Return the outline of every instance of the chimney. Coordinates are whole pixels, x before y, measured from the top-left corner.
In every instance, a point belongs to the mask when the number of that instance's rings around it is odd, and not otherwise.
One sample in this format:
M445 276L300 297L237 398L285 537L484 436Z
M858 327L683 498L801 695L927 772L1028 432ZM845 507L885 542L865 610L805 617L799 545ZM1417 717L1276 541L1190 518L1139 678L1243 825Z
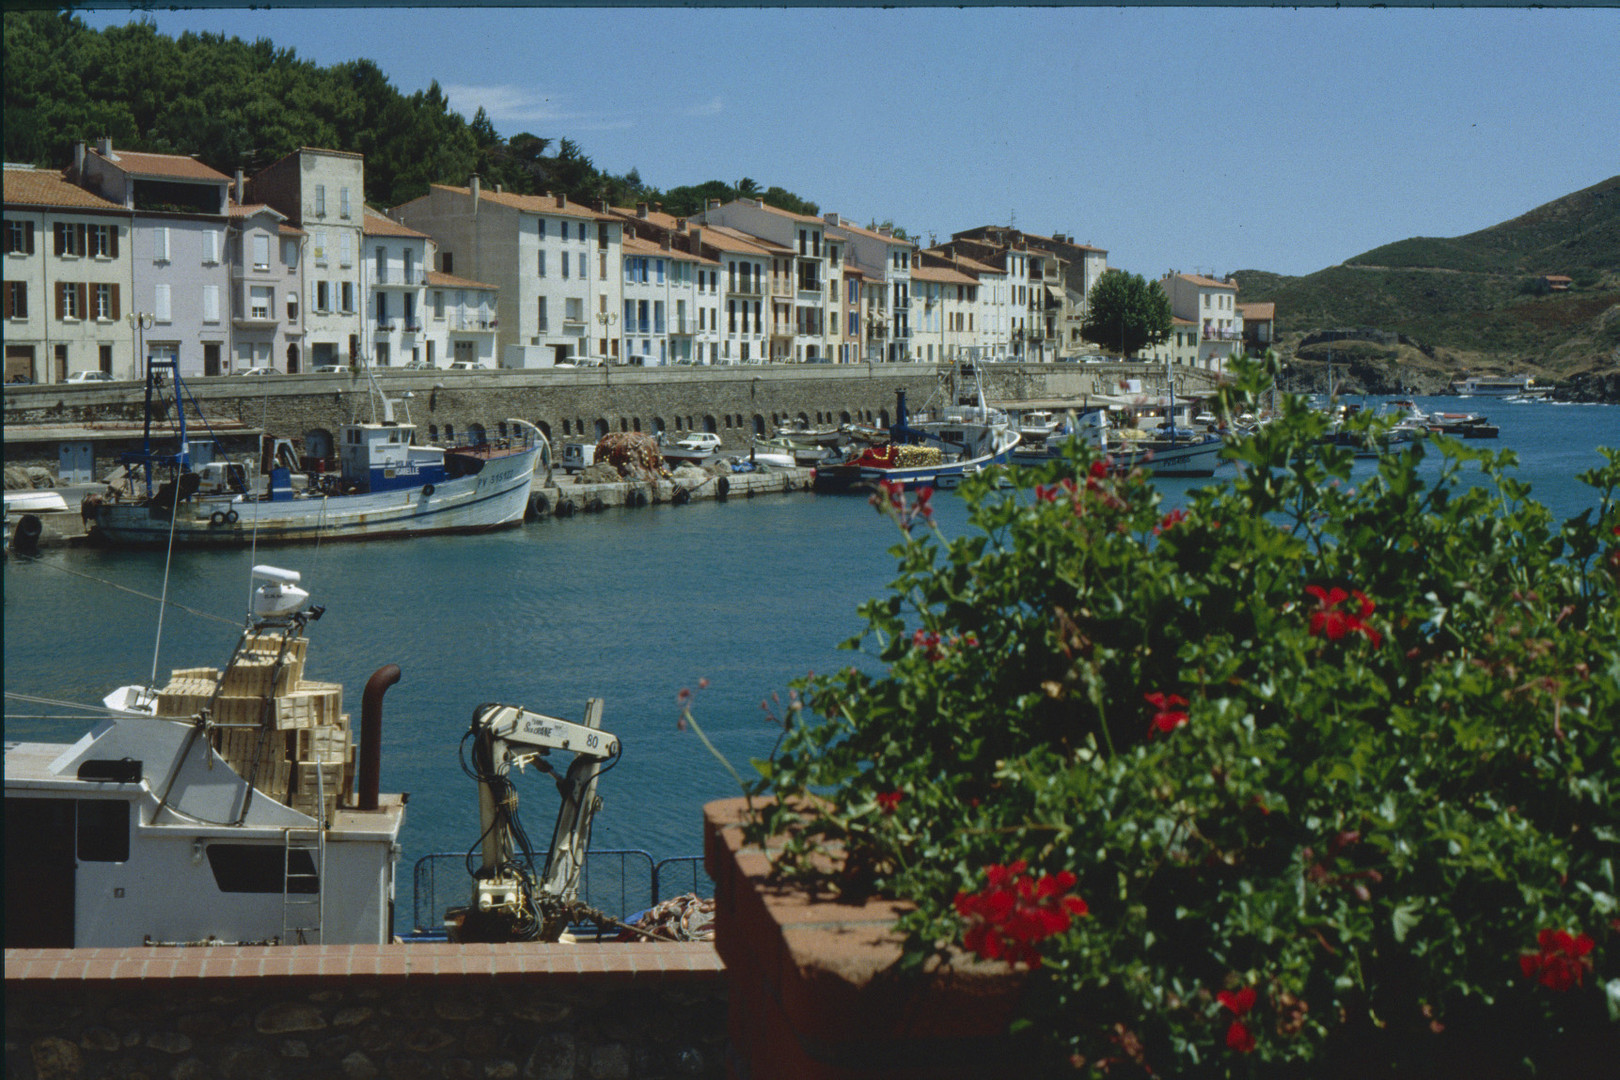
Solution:
M109 159L114 159L113 143L110 136L103 136L98 139L98 149L101 154Z
M708 210L718 210L722 205L720 199L708 199Z
M661 237L661 245L663 250L668 251L672 251L672 237L668 232L664 232Z
M675 231L684 233L687 228L687 220L685 217L676 219L675 226Z
M892 226L886 224L884 225L880 225L878 229L879 234L886 237L892 236L893 231Z
M481 191L480 179L477 174L472 174L469 179L469 188L473 211L476 215L478 209Z
M83 176L86 151L86 144L82 141L78 141L75 146L74 159L74 180L81 180Z
M636 209L637 217L643 220L647 219L649 214L649 207L647 203L643 202L637 204Z
M555 204L557 209L565 209L567 206L567 197L566 193L559 193L556 195Z
M245 194L245 179L243 170L240 168L236 168L234 178L234 196L236 201L239 205L244 202Z
M689 235L690 235L691 253L695 255L701 255L702 235L702 229L698 227L691 227Z

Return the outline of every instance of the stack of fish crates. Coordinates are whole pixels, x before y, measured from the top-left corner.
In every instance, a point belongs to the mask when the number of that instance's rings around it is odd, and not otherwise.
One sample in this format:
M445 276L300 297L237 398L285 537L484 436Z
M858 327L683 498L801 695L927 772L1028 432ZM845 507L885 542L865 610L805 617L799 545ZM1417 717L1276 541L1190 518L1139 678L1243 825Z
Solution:
M214 749L239 774L247 778L258 761L254 784L259 791L315 819L328 822L353 785L356 755L348 714L343 711L341 684L303 679L307 638L289 639L279 674L274 666L283 646L283 636L273 631L249 635L229 669L189 668L172 670L170 682L158 693L158 715L178 718L195 716L208 705L218 687L221 693L213 707L211 739Z

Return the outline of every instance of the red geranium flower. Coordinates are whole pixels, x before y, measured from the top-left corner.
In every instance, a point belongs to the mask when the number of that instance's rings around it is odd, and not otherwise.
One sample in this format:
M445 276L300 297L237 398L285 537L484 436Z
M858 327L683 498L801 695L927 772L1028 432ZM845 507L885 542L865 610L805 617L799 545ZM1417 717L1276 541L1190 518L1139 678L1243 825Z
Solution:
M1158 710L1152 718L1149 734L1150 739L1156 731L1168 733L1188 723L1189 715L1184 709L1189 703L1186 699L1178 695L1166 695L1162 691L1144 695L1147 702Z
M1375 604L1359 590L1348 593L1339 587L1327 589L1319 585L1308 585L1305 592L1317 601L1318 608L1312 613L1310 631L1313 636L1323 636L1334 642L1350 633L1361 633L1377 648L1381 643L1381 634L1363 621L1375 610ZM1353 598L1357 603L1358 611L1341 610L1339 605Z
M876 797L876 802L885 815L893 814L903 799L903 792L898 790L880 793Z
M1562 992L1583 984L1585 972L1593 967L1589 955L1595 945L1593 939L1585 934L1571 935L1568 931L1549 929L1541 930L1537 937L1540 953L1525 953L1520 956L1521 968L1526 977L1535 978L1543 985L1553 990Z
M1024 873L1028 864L1021 859L1007 866L992 864L986 868L987 886L977 893L958 892L954 902L959 915L967 921L962 944L983 959L1003 959L1012 964L1022 962L1033 968L1042 965L1036 944L1069 928L1074 918L1089 914L1085 900L1068 894L1078 879L1069 871L1035 877Z
M1258 997L1253 987L1246 986L1235 992L1224 990L1217 993L1217 999L1222 1006L1234 1014L1235 1018L1227 1030L1226 1039L1227 1047L1243 1053L1250 1053L1255 1047L1255 1039L1249 1028L1241 1021L1252 1009Z
M1154 527L1153 531L1156 536L1172 528L1177 524L1186 519L1186 512L1180 508L1176 508L1165 515L1159 524Z
M1251 1053L1255 1048L1256 1042L1253 1034L1241 1020L1233 1020L1229 1027L1226 1036L1226 1046L1241 1053Z

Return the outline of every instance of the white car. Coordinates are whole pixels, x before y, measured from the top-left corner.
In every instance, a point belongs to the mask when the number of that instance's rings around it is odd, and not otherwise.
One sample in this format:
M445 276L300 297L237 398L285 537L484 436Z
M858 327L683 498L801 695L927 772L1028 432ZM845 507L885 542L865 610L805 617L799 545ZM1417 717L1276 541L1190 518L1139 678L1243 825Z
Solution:
M255 366L236 372L237 375L244 376L262 376L277 375L281 373L276 368L267 366Z
M333 364L319 365L313 369L313 373L323 374L342 373L349 371L348 365Z
M112 374L98 370L90 370L71 373L66 380L68 384L78 384L113 381Z
M455 361L448 365L447 370L454 371L473 371L482 370L481 365L476 362L470 361Z
M717 434L705 432L692 432L681 438L676 445L684 449L698 451L714 451L719 449L722 444L722 438Z

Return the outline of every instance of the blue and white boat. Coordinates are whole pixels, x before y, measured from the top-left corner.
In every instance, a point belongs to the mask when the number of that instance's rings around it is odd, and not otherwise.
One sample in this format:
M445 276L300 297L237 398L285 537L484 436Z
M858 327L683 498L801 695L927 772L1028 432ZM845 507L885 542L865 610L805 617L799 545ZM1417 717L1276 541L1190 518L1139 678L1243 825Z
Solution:
M993 466L1006 464L1019 441L1019 433L1010 426L1004 413L986 406L981 391L977 405L959 405L946 408L941 419L909 423L904 390L897 390L896 423L891 427L888 442L861 449L845 460L816 467L814 486L819 493L871 489L885 483L911 490L924 488L955 489L964 477Z
M160 411L149 407L144 450L125 455L127 480L84 507L98 538L115 545L239 546L254 543L334 541L487 531L523 522L535 469L546 441L528 421L508 420L521 434L516 440L448 448L415 445L415 425L394 419L393 402L373 386L384 407L381 419L342 426L338 473L301 473L289 456L266 455L265 475L249 485L245 466L219 463L193 470L183 408L176 408L178 449L168 454L152 448L151 416ZM148 399L161 384L156 374L168 367L178 403L184 390L172 361L153 359Z

